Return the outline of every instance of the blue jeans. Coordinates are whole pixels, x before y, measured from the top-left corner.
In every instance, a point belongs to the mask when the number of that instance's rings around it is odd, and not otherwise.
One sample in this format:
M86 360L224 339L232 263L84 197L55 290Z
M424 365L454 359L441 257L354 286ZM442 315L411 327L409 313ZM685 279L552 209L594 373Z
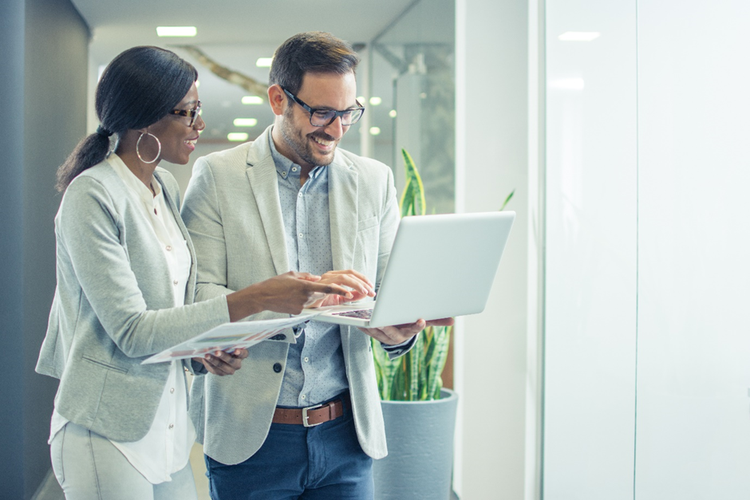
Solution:
M205 458L212 500L281 500L286 499L325 500L338 499L364 500L373 498L372 459L363 452L358 441L350 408L345 406L344 416L307 429L301 425L272 423L268 437L257 453L242 463L235 465L225 465L207 456Z

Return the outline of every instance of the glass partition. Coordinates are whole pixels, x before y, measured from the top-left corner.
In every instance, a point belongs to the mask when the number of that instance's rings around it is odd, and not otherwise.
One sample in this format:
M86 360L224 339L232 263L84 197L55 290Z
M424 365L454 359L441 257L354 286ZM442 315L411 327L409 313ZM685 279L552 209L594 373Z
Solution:
M454 0L417 0L369 44L369 90L368 113L370 156L391 166L396 176L397 189L402 190L404 181L402 149L408 150L422 176L426 194L428 213L448 213L454 211L455 143L455 74L454 65L455 43L455 13Z

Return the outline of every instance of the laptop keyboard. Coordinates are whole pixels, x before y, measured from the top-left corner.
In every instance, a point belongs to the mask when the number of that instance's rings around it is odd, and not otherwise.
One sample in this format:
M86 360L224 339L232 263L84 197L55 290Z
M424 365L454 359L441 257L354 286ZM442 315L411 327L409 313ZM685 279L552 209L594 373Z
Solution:
M356 310L333 313L331 314L345 317L349 317L363 319L371 319L372 309L366 309L364 310Z

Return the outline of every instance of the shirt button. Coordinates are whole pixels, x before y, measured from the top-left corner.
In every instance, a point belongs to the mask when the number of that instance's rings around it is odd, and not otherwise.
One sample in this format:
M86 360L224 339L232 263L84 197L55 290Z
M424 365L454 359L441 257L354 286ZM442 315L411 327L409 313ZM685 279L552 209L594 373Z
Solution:
M174 427L174 424L169 424L169 427L168 427L171 431Z
M284 170L282 173L282 176L286 176L287 174L286 170L285 172Z
M178 280L174 280L173 283L174 285L178 285L179 284Z
M299 233L298 236L299 238L303 238L304 237L303 233Z
M171 245L167 245L166 247L166 251L170 251L172 250L172 246Z
M309 358L308 357L304 357L304 362L309 362Z
M282 371L282 367L281 363L275 363L273 366L273 368L274 372L278 373Z
M304 395L302 395L301 398L302 400L306 400L306 396Z
M295 166L294 168L293 166L291 170L294 172L298 171L297 170L297 167Z
M174 388L170 388L170 394L174 393L175 389Z

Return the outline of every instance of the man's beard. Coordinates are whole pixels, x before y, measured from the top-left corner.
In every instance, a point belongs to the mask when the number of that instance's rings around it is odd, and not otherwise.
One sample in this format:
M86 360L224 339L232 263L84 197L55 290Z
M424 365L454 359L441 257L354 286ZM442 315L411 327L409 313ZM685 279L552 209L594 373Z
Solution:
M300 132L293 127L293 113L288 109L280 129L282 136L288 145L297 155L301 159L305 162L313 166L327 166L332 162L334 155L336 144L329 157L316 155L312 148L307 136L302 136ZM335 142L335 139L321 130L310 134L323 140Z

